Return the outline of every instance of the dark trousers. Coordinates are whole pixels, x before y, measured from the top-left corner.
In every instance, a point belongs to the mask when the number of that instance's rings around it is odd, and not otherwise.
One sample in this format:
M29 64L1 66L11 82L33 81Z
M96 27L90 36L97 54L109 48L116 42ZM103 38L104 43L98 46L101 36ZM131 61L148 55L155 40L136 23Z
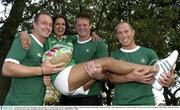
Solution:
M86 96L78 96L80 97L76 96L69 96L61 95L60 101L59 105L102 105L102 99L101 95Z

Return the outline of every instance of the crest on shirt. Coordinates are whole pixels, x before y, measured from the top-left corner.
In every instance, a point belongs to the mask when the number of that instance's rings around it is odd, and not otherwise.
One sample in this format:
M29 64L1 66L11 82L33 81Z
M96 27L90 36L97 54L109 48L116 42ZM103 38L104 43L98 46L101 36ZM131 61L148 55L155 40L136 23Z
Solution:
M70 42L66 43L71 46L72 46L74 45Z
M89 53L91 51L88 49L86 49L86 52Z
M39 57L42 57L41 53L37 53L38 58Z
M144 58L141 58L141 62L144 64L146 62Z

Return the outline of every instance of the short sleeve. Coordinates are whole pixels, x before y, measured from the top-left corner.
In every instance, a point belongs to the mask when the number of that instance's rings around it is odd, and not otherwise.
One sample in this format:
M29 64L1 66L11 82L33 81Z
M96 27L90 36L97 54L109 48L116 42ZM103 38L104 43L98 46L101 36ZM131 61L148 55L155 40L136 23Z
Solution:
M18 32L15 36L15 38L7 55L6 59L9 59L18 60L16 61L21 62L26 56L27 49L26 51L22 46L20 38L20 34Z

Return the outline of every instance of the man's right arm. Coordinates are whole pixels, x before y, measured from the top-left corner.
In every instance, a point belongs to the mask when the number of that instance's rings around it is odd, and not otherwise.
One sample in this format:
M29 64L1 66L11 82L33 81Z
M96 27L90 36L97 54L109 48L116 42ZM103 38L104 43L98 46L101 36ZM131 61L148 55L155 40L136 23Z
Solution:
M42 74L41 67L30 67L19 64L18 64L11 62L4 62L3 66L2 71L3 76L14 77L28 77L37 76Z
M6 61L8 62L4 62L3 66L2 71L3 76L14 77L29 77L36 76L45 75L49 75L54 73L58 73L58 72L63 70L64 68L63 64L51 64L50 62L46 62L41 65L43 66L34 67L26 66L21 64L17 64L12 62Z

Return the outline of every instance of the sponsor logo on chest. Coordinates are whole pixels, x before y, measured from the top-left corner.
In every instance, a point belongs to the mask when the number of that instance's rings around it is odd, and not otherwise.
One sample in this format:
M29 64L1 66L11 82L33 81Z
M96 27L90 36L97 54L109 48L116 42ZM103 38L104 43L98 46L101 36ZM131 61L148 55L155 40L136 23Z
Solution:
M39 57L40 57L44 56L40 53L37 53L38 58Z
M66 43L70 46L72 46L74 45L70 42Z
M140 62L141 60L141 63L145 64L145 62L146 62L144 58L141 58Z
M88 53L90 52L90 49L86 49L85 52Z

